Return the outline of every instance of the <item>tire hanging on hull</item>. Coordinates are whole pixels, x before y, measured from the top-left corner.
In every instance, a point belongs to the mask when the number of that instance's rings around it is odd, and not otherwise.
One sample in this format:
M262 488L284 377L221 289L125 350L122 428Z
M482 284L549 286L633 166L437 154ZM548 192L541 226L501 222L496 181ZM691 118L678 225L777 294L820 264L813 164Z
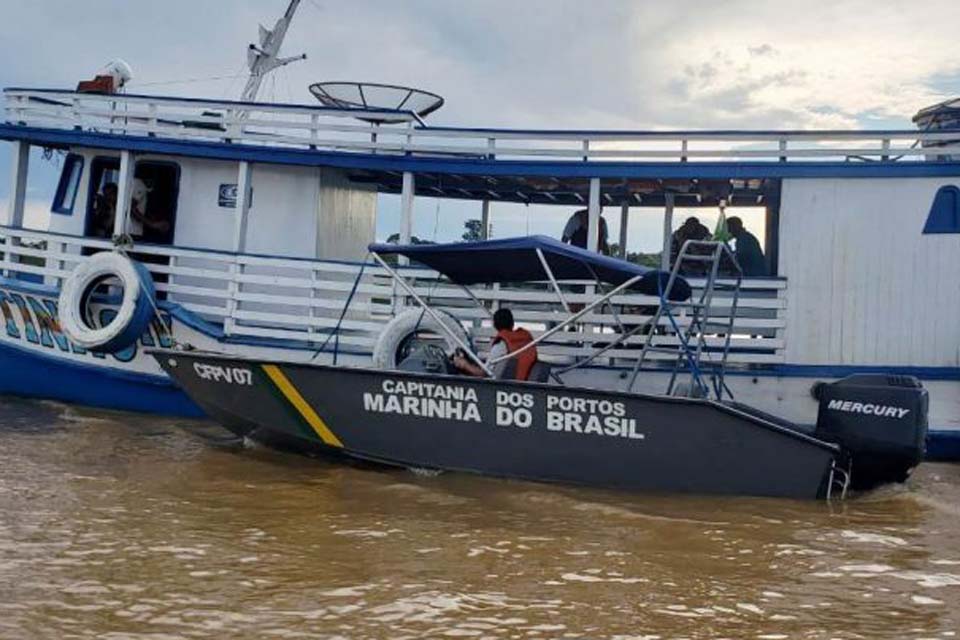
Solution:
M151 275L144 265L118 253L102 252L83 260L65 280L60 293L58 305L58 317L62 330L77 346L87 350L102 353L115 353L132 345L148 328L155 310L155 289ZM108 322L102 325L94 319L93 307L98 288L112 280L118 281L122 292L115 316Z
M397 369L404 355L402 351L409 345L409 340L422 330L437 334L443 338L451 351L459 346L439 325L432 316L421 309L410 309L395 316L387 325L377 340L373 354L373 364L375 368L390 370ZM455 334L464 344L471 345L472 341L463 325L451 314L441 310L433 310L441 318L447 330Z

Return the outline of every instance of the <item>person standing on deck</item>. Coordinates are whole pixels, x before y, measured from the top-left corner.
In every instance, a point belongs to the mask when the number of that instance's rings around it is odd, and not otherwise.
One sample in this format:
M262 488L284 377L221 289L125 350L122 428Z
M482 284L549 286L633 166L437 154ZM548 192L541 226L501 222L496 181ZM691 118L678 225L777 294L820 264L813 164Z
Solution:
M589 223L589 215L587 209L582 209L575 212L568 220L566 224L561 238L562 242L570 244L584 249L588 249L587 242ZM604 255L610 255L608 240L608 234L606 222L602 215L602 209L599 221L599 252Z
M735 216L727 219L727 227L732 237L736 240L735 255L744 276L750 277L767 276L768 272L764 255L757 238L753 234L746 230L741 219Z
M127 221L127 232L136 239L149 241L153 239L150 234L164 234L170 229L170 222L160 219L148 214L148 200L151 190L142 179L137 178L133 181L129 217Z
M103 185L101 193L96 194L94 202L94 209L90 232L94 237L111 238L113 232L118 194L118 184L109 182Z

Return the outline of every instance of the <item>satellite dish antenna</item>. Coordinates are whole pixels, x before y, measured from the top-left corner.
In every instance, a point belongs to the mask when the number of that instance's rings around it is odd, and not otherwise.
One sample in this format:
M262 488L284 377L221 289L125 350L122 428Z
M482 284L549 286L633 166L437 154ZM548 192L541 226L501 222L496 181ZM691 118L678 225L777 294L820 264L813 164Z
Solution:
M444 103L444 99L437 94L416 88L394 85L360 82L338 82L318 82L309 86L309 90L320 102L326 106L342 109L355 109L359 111L381 110L412 112L418 120L438 110ZM406 121L401 117L394 117L384 114L358 115L358 119L377 124L388 124Z

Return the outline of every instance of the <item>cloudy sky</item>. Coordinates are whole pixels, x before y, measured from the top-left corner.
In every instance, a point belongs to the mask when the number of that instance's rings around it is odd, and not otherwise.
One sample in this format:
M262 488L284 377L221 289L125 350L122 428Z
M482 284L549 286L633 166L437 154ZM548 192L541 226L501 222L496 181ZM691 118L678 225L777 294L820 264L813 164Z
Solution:
M421 86L446 96L447 104L430 122L447 125L645 129L680 128L909 128L911 116L921 107L960 93L960 47L956 46L960 1L807 0L803 2L768 1L516 0L304 0L284 46L284 54L307 53L310 59L282 70L264 84L261 100L312 102L305 86L316 80L365 80ZM270 24L284 10L287 0L85 0L0 0L0 85L70 87L116 56L129 61L136 75L131 92L235 98L242 87L246 45L256 36L256 23ZM495 211L494 225L498 232L555 231L567 213L512 210ZM415 231L425 236L452 232L469 213L453 205L419 201ZM37 169L30 197L42 204L52 170ZM8 192L9 150L0 144L0 199Z

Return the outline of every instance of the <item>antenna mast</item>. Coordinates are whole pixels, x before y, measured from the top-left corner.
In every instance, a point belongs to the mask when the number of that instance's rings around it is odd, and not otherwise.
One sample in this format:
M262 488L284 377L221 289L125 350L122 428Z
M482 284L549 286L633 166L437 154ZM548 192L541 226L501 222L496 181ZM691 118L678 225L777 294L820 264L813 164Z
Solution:
M269 30L259 25L259 39L260 45L250 44L247 53L250 75L241 95L241 102L255 102L263 79L270 71L295 61L306 59L306 54L284 58L277 57L289 26L301 0L291 0L285 13L276 23L273 29Z

